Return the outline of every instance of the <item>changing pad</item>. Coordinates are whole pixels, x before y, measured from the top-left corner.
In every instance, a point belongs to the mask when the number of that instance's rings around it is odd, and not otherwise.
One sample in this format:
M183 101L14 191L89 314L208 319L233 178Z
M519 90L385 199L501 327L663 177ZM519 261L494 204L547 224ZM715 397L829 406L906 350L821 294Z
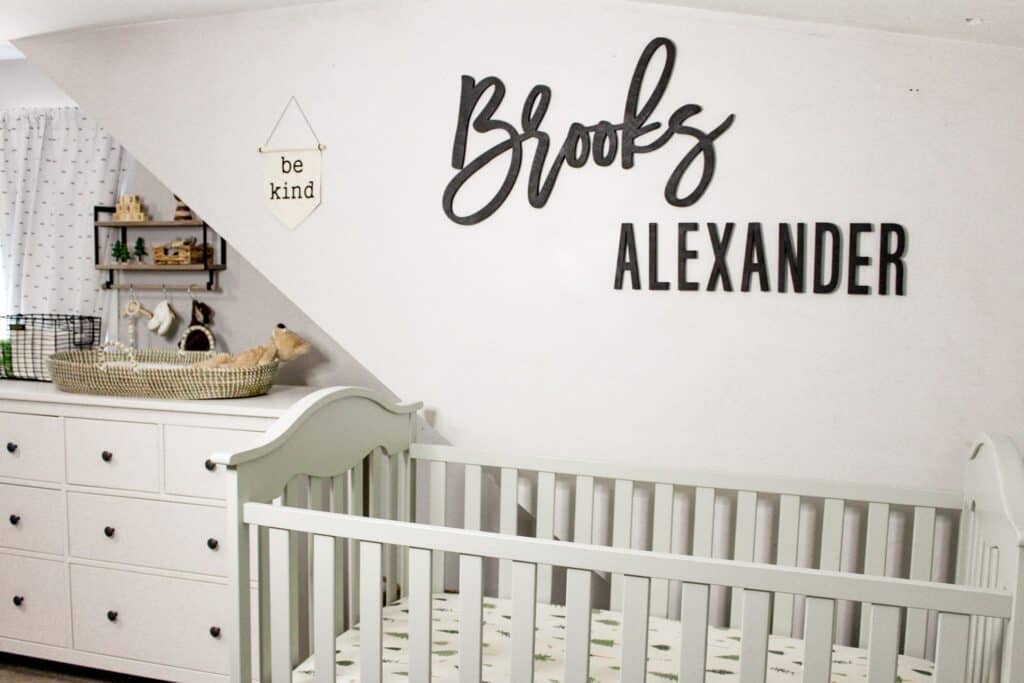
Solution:
M512 601L485 597L483 633L484 658L482 680L497 683L509 681ZM433 679L440 681L458 680L459 596L455 594L435 594L433 598ZM538 604L536 610L535 681L563 681L564 669L565 606ZM621 657L621 614L595 609L592 615L590 676L593 681L619 681ZM673 681L677 679L679 667L680 622L652 617L649 621L648 652L648 681ZM408 679L408 611L404 600L383 609L383 678L387 681ZM711 627L709 631L709 647L706 680L712 683L733 683L738 681L741 638L739 630ZM767 682L774 683L798 681L802 676L803 642L799 639L771 636L769 642ZM357 626L337 638L336 677L337 682L359 683L359 631ZM867 651L836 645L833 651L833 682L865 681L867 673ZM933 663L901 655L898 664L898 680L907 683L921 683L932 680ZM312 657L297 667L293 675L293 683L308 683L314 681L314 666Z

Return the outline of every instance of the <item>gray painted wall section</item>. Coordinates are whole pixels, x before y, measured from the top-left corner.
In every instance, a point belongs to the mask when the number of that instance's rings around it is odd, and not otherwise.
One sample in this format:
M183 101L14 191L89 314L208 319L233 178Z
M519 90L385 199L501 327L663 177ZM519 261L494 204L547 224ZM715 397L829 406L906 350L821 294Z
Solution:
M220 350L235 352L266 342L277 322L282 322L311 342L315 350L308 355L292 363L283 365L278 375L278 383L323 386L350 384L385 389L382 384L228 244L228 268L219 274L221 292L196 291L196 296L214 309L213 330ZM129 159L118 194L137 194L141 196L153 220L172 220L176 203L172 192L136 160ZM147 330L141 322L137 324L136 337L139 348L172 348L188 323L190 301L187 292L169 292L172 305L179 317L168 336L162 337ZM186 284L203 281L194 273L133 273L124 277L124 281L153 284ZM130 243L139 235L145 237L151 255L153 246L179 236L174 230L129 232ZM138 292L137 297L150 309L163 299L162 292ZM127 321L120 320L120 339L127 340ZM122 291L118 296L119 309L124 307L128 294ZM182 229L180 237L196 233L193 229Z

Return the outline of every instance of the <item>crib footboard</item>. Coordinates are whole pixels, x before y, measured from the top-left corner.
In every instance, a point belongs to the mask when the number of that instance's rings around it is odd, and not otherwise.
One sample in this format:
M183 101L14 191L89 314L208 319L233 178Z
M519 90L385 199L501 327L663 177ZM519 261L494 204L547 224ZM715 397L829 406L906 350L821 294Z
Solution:
M962 683L965 677L971 617L1006 619L1012 614L1012 595L997 590L704 558L520 537L252 503L242 509L243 523L269 529L272 536L297 532L312 535L314 551L313 591L317 595L331 596L335 573L334 548L339 539L355 539L360 544L360 668L363 681L382 681L382 614L380 588L383 554L387 548L408 548L409 670L410 680L429 680L431 664L432 554L444 552L460 556L460 626L458 640L461 679L479 682L482 672L483 558L507 560L512 568L511 670L514 681L533 681L538 567L562 567L570 573L566 612L564 680L587 682L591 648L591 579L597 571L623 576L621 681L646 680L649 595L652 580L682 581L682 649L678 679L689 682L704 681L709 591L713 585L743 589L742 649L739 661L741 683L766 681L771 602L775 593L809 595L805 634L804 681L830 681L836 600L872 603L868 681L891 683L896 682L901 610L906 608L936 610L940 619L934 679L941 683ZM335 681L335 625L332 600L316 600L314 647L317 681ZM288 587L272 583L271 621L287 615ZM291 662L273 663L274 680L291 680ZM287 652L283 644L271 647L272 653ZM291 638L284 630L274 632L273 637Z

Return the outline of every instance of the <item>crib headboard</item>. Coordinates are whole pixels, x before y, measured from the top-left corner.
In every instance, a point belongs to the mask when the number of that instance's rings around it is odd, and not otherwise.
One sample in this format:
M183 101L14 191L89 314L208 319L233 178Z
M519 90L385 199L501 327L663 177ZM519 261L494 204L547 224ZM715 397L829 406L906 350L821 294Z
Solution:
M249 501L268 502L280 495L287 481L298 474L320 477L331 477L345 473L361 462L369 453L379 448L392 455L408 450L412 436L414 415L422 403L395 404L370 390L357 387L332 387L312 393L296 403L268 430L262 440L252 448L234 453L216 453L212 458L214 462L226 466L230 472L237 472L238 485L243 498Z
M270 628L281 630L274 642L283 644L284 652L275 652L275 661L294 664L308 649L310 595L305 581L299 579L308 572L306 539L262 529L254 540L242 516L245 503L267 503L279 498L289 506L305 495L311 507L363 514L363 460L372 454L379 456L370 465L376 469L386 452L396 464L407 459L419 403L395 404L371 390L354 387L334 387L314 392L290 407L255 446L236 453L214 453L211 460L227 469L227 536L234 558L229 567L229 589L237 608L229 628L231 681L251 681L251 581L256 577L278 576L294 599L290 601L290 618L272 626L269 620L270 596L267 579L259 582L257 630L261 647L257 659L261 680L270 680L268 643ZM338 603L339 627L345 627L345 614L358 613L358 604L343 604L352 588L339 585L332 600ZM359 566L354 544L337 543L338 565L348 562ZM393 575L400 571L393 553L387 558ZM337 580L357 585L358 576L353 573ZM370 490L373 494L375 475L370 472ZM382 504L371 495L371 509ZM289 638L290 633L299 633L299 638ZM258 551L251 557L253 544Z
M1024 576L1019 571L1024 563L1024 459L1013 440L1007 436L984 434L977 439L966 468L964 489L965 499L961 522L961 544L958 566L958 583L1007 591L1014 594L1014 615L1010 624L1024 624ZM1004 672L1002 680L1009 681L1022 680L1020 671L1024 670L1024 630L1011 628L1004 642L997 635L1003 624L974 624L976 638L972 645L971 664L968 672L970 681L990 680L991 668L1001 661L1014 673ZM1008 656L1003 659L992 649L1001 643Z

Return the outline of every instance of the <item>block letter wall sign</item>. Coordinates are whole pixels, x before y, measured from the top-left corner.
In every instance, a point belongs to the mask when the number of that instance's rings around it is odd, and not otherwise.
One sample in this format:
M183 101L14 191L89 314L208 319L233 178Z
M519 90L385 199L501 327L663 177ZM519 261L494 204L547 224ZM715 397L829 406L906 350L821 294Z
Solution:
M289 229L293 229L313 212L321 203L321 174L323 145L319 141L307 118L293 96L286 105L265 143L259 150L262 157L263 173L262 191L265 201L273 214ZM273 148L270 143L282 120L292 105L300 113L314 144L308 147L289 147Z

